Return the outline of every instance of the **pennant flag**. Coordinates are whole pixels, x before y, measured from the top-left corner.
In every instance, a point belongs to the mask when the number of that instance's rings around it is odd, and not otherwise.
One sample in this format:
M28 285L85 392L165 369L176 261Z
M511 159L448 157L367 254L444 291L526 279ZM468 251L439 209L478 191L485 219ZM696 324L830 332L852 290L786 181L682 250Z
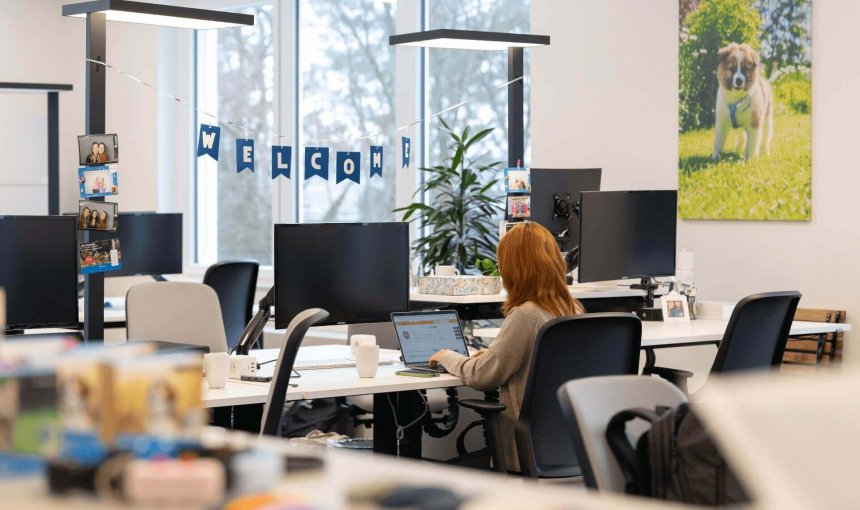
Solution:
M277 177L282 175L289 179L291 176L291 167L292 155L290 146L282 146L272 145L272 151L271 164L272 162L271 175L272 179L276 179Z
M402 168L406 168L409 167L411 156L411 142L409 137L402 137Z
M217 161L219 156L220 136L221 128L216 126L201 124L198 142L197 157L208 155Z
M350 180L360 185L360 170L361 152L339 152L336 153L336 183L340 183L344 180Z
M236 152L237 174L245 170L250 170L254 172L254 139L236 139Z
M373 177L375 175L382 176L383 170L383 146L370 146L370 177Z
M305 147L304 157L305 175L305 180L317 175L327 181L329 174L328 170L329 166L329 147Z

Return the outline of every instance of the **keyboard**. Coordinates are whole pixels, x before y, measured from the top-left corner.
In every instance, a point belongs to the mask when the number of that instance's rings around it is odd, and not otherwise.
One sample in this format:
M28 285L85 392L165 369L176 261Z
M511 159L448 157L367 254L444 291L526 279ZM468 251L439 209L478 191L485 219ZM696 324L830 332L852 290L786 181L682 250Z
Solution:
M346 368L355 367L356 364L354 359L348 358L330 358L328 359L305 359L303 360L297 359L294 364L293 368L298 371L309 370L329 369L334 368ZM379 365L390 365L394 363L394 360L379 359Z

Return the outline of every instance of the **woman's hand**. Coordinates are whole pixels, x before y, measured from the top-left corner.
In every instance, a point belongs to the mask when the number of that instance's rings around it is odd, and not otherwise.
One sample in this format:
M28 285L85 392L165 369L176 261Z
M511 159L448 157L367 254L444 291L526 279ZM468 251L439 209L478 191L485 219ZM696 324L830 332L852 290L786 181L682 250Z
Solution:
M442 356L447 352L451 352L450 350L445 349L438 351L431 356L429 360L429 364L431 368L436 368L439 364Z
M483 355L487 352L487 349L480 349L472 354L472 357L475 358L481 357Z

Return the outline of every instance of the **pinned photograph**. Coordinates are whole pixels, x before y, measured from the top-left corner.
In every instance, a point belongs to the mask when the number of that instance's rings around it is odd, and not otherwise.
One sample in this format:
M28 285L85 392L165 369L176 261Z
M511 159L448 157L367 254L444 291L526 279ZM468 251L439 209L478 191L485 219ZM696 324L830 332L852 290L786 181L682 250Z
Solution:
M114 164L118 163L118 136L115 134L97 134L93 135L84 135L78 136L78 140L80 165L99 165Z
M84 199L89 198L109 196L118 194L117 173L117 168L114 164L110 166L105 165L96 167L79 167L80 198Z
M121 269L122 265L120 250L120 243L118 239L110 239L81 244L79 253L81 274L90 274L117 270Z
M78 230L116 231L118 224L118 207L117 203L103 202L80 201L79 204L79 213Z
M507 215L509 219L518 219L529 218L531 214L530 196L509 196L507 199Z
M530 172L528 168L505 168L504 180L506 192L510 194L523 193L531 193Z

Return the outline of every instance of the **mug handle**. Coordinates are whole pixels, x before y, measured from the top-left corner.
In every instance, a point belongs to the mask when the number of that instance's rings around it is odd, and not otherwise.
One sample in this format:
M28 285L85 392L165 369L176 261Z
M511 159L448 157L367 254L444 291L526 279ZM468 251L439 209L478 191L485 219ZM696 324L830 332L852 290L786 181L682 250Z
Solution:
M460 273L459 269L455 268L454 271L454 275L459 277Z

